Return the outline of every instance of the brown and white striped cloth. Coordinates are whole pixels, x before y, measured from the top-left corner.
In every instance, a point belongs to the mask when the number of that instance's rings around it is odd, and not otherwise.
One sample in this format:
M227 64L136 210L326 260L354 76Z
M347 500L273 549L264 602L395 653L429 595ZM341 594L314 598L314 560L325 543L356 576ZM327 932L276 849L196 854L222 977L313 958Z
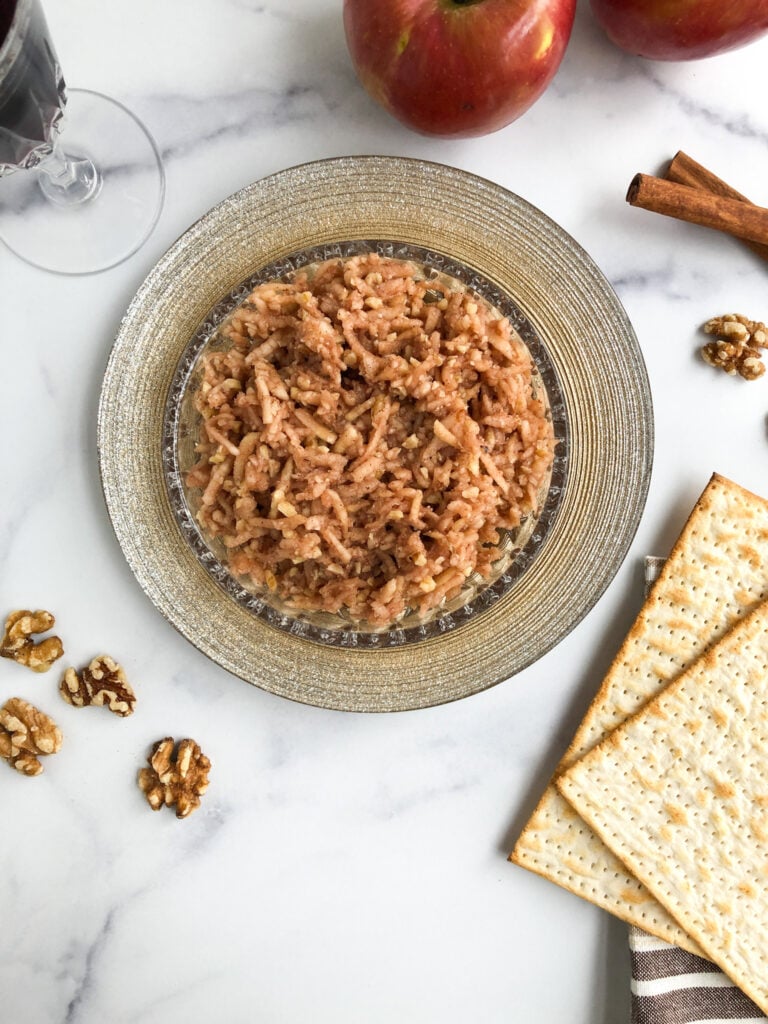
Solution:
M635 927L631 927L629 937L632 973L631 987L632 999L631 1024L738 1024L768 1021L757 1006L711 962L654 937ZM646 591L656 579L664 562L663 558L647 557L645 561Z
M632 971L632 1024L741 1024L768 1020L756 1005L711 962L654 937L633 926L629 936Z

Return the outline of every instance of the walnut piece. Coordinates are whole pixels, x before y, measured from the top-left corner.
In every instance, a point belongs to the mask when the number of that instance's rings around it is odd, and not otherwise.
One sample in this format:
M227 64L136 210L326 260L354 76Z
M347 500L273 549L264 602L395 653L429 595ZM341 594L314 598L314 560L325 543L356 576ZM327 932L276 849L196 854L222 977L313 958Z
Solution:
M31 639L33 635L45 632L53 627L55 620L52 614L43 610L32 611L26 610L16 610L8 616L5 623L5 631L0 646L0 656L12 659L36 672L46 672L57 659L63 655L64 651L60 638L56 636L49 637L37 643Z
M147 759L150 767L139 769L138 784L153 810L158 810L164 805L169 807L176 804L176 818L185 818L200 805L200 798L208 787L208 775L211 765L210 761L202 752L198 744L189 738L180 741L174 756L174 738L166 737L156 743Z
M29 776L39 775L44 769L38 757L58 752L62 743L62 734L52 719L34 706L19 698L10 698L0 709L0 756L19 772Z
M749 346L743 346L730 342L717 340L709 343L701 348L702 359L710 365L722 369L730 375L738 374L748 380L753 380L763 375L765 371L765 365L762 360L760 351Z
M107 705L110 711L124 718L133 712L136 701L136 696L121 667L109 655L100 655L79 673L73 668L68 668L64 674L59 687L62 698L74 707L97 706Z
M716 335L718 340L711 341L702 347L701 352L703 358L708 364L721 369L732 375L738 374L748 380L754 380L765 374L765 365L762 360L761 349L768 348L768 330L763 322L751 320L739 314L727 314L709 320L703 327L705 333Z

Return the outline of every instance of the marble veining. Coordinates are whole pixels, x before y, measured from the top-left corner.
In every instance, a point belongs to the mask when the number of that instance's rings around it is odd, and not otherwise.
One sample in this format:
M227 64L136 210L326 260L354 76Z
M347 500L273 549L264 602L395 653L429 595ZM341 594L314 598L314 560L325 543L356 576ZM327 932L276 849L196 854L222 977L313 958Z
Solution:
M757 202L768 205L768 112L762 95L768 38L736 53L692 64L650 64L620 53L605 39L582 2L566 58L550 90L520 121L494 136L458 142L415 136L377 108L357 84L346 53L339 0L112 0L45 0L46 12L68 83L114 95L146 121L164 157L168 186L165 208L150 241L124 265L90 278L60 278L32 269L0 245L0 337L4 437L0 514L0 615L23 605L52 609L72 666L107 651L124 665L139 698L135 715L120 721L103 709L73 709L57 696L58 669L42 677L0 660L0 700L23 695L57 719L65 742L38 779L24 779L0 763L0 1020L37 1024L202 1024L219 1019L231 1024L508 1024L613 1024L628 1019L630 977L625 927L580 900L506 863L506 856L636 613L642 595L642 556L667 552L712 470L768 496L765 380L749 384L716 373L697 356L702 322L728 310L768 318L767 265L734 240L628 208L623 195L635 171L655 171L681 147ZM132 577L107 520L98 477L94 424L100 383L119 320L143 278L173 240L216 202L263 175L306 161L354 153L412 156L459 166L518 193L570 231L613 283L633 323L652 383L657 449L648 503L626 561L598 604L558 646L513 679L468 700L419 712L375 716L332 712L291 703L249 686L206 660L155 611ZM199 810L185 821L149 810L134 780L151 744L166 735L195 737L212 760L211 785Z
M243 133L271 132L278 124L281 130L289 127L306 128L316 124L318 118L330 115L341 106L333 96L325 96L311 85L298 83L283 89L254 87L231 94L219 95L210 98L163 95L152 99L151 103L171 122L170 131L164 137L161 149L164 159L174 159L214 142L227 143L242 137ZM189 134L189 124L195 122L194 136Z
M711 105L710 101L704 102L669 85L662 76L654 71L655 65L650 62L644 69L645 75L654 88L666 99L674 103L686 117L723 131L730 135L768 144L768 126L765 122L765 109L763 105L754 110L723 110Z

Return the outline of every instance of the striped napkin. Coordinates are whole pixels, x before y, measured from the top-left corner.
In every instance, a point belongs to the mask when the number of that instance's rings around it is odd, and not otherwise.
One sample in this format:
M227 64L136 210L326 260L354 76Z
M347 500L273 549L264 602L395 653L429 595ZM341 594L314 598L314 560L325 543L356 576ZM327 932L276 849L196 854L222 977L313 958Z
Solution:
M768 1020L756 1005L711 962L647 934L633 925L629 933L632 973L631 987L632 999L631 1024L734 1024ZM665 560L658 557L646 557L645 562L646 592L658 575Z
M631 1024L731 1024L768 1020L756 1005L711 962L647 934L632 925L629 937L632 971L632 1009Z

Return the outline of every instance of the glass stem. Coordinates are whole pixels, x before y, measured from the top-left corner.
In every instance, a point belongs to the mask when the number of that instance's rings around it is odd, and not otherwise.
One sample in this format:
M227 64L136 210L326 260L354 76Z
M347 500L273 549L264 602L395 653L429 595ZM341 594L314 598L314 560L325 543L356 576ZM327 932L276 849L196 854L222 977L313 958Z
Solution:
M58 137L49 155L42 160L37 168L39 175L39 186L48 200L60 206L75 206L92 199L98 194L102 183L101 176L92 161L88 157L65 154Z

